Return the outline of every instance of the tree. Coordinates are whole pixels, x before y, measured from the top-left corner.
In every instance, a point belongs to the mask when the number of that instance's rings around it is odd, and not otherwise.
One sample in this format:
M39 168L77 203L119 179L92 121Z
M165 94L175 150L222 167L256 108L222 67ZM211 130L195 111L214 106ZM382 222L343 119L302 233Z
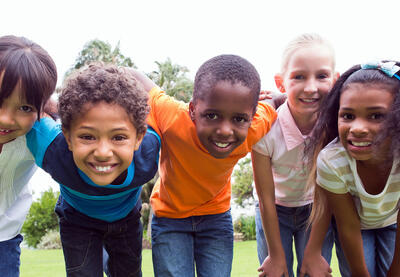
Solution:
M25 240L29 246L34 247L39 243L41 239L48 231L53 230L58 230L58 221L57 216L54 211L55 206L60 192L54 192L51 187L50 189L42 193L41 198L33 203L31 207L27 217L22 228L22 232L24 235Z
M111 45L107 42L97 39L95 39L88 42L84 45L83 50L79 54L77 58L73 67L67 71L66 76L68 76L72 71L80 68L91 62L98 61L100 62L116 64L116 65L136 68L136 67L130 57L125 57L120 51L120 45L119 41L113 50Z
M234 169L233 176L232 193L235 198L235 202L243 208L247 199L253 199L253 190L252 186L253 178L253 173L251 164L251 160L249 157L245 157L238 162L238 168Z
M190 71L185 67L177 64L173 64L169 57L165 62L154 62L158 65L158 70L147 74L149 77L169 95L174 97L179 100L186 102L189 102L192 96L193 88L193 82L185 75Z

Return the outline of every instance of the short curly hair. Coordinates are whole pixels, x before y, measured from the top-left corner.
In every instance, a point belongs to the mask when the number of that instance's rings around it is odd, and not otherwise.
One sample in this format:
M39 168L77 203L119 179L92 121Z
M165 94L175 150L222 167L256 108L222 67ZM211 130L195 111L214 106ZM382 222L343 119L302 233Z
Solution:
M253 105L255 111L258 101L261 84L260 77L255 67L248 61L240 56L224 54L212 58L203 63L198 70L195 77L194 85L193 98L192 100L195 104L197 100L203 100L206 94L212 90L219 81L228 81L234 84L239 83L250 89L253 99Z
M100 63L92 63L82 70L72 73L70 77L64 83L59 100L58 107L63 130L70 130L71 124L73 120L86 111L83 106L88 103L97 103L103 101L111 104L115 103L125 109L137 131L138 135L145 133L147 128L146 119L150 109L148 103L148 94L143 87L141 83L134 78L125 68L112 65L107 65Z

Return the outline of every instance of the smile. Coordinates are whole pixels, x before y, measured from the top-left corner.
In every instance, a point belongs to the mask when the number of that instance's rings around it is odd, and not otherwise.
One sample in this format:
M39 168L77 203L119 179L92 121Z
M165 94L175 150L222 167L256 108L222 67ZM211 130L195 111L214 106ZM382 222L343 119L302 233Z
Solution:
M320 99L314 98L311 99L309 98L305 99L300 99L300 101L307 103L313 103L318 101Z
M7 134L12 132L12 130L8 129L0 129L0 134Z
M214 142L215 145L221 148L225 148L229 146L231 144L229 143L224 143L218 142Z
M102 173L107 173L111 171L112 171L112 169L116 166L114 165L106 165L102 166L93 164L90 163L90 165L94 170L95 168L95 171Z
M353 145L359 147L366 147L371 145L373 143L369 142L361 142L349 141L351 145Z

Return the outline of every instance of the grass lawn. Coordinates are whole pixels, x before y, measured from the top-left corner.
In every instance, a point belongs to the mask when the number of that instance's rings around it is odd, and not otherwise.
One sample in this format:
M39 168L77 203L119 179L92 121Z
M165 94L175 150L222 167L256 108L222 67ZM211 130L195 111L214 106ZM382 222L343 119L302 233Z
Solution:
M66 277L63 257L62 250L38 250L22 249L21 260L21 277ZM257 272L258 264L256 245L256 241L246 241L242 242L235 242L234 247L234 256L231 277L251 277L258 276ZM151 250L145 249L142 254L143 258L142 265L143 277L150 277L154 276L153 272L151 254ZM335 253L333 254L332 259L333 276L340 276Z

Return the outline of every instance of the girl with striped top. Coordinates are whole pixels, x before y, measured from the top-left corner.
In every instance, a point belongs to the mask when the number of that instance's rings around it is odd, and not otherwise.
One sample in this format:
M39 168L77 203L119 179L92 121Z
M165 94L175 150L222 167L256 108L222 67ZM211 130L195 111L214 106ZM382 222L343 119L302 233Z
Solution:
M400 276L400 270L399 255L399 230L397 225L400 193L400 171L398 155L394 154L391 137L393 124L394 118L399 116L400 94L400 64L393 62L376 62L352 67L339 78L327 97L311 138L314 160L312 172L316 172L317 196L314 202L315 218L323 213L325 199L335 218L341 244L351 272L347 276Z

